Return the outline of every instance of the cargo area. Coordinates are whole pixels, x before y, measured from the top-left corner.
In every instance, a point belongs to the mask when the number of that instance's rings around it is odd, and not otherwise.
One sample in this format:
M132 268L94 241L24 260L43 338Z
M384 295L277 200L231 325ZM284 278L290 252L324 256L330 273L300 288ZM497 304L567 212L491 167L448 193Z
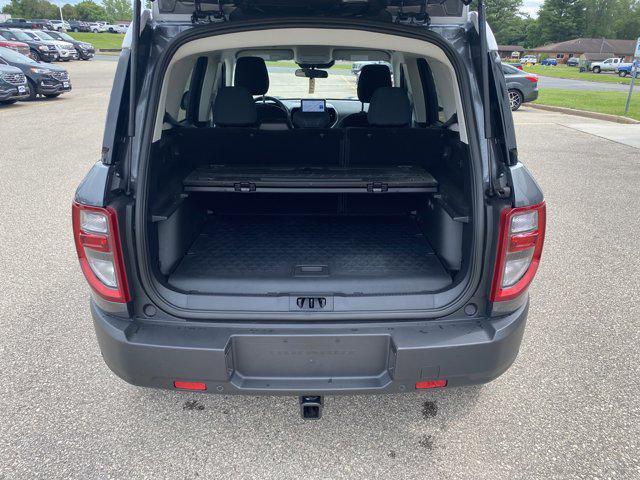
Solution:
M173 304L204 311L374 311L423 310L447 304L463 291L470 270L473 235L471 160L451 70L437 49L424 43L420 47L434 55L428 59L411 53L389 50L318 46L286 46L244 50L240 48L188 56L176 61L166 83L164 113L150 150L146 230L149 266L160 294Z
M380 134L384 139L375 156L372 150L366 157L340 156L341 147L332 155L304 155L311 139L317 141L312 150L318 152L326 134L305 130L306 142L284 142L279 139L297 132L235 132L246 136L243 141L235 141L242 155L224 156L224 144L234 138L217 129L195 129L167 136L157 154L164 160L154 176L155 193L151 228L158 276L166 287L188 294L289 295L293 294L366 295L436 292L450 287L465 264L463 250L468 238L469 210L465 195L465 150L452 133L433 129L405 130L413 136L421 135L431 146L429 155L416 156L422 142L402 146L390 140L394 133L382 129L362 138L373 143ZM402 164L395 164L390 150L403 150ZM261 141L271 142L269 148L259 148ZM405 132L395 132L397 140ZM359 144L359 152L368 147ZM262 165L255 165L259 155Z

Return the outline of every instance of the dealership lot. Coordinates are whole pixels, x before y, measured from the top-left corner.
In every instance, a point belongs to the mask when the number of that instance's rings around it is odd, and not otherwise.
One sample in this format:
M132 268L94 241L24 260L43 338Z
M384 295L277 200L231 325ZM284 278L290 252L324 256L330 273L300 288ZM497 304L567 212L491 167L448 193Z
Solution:
M0 109L0 155L2 162L0 216L0 363L4 379L0 400L0 478L303 478L539 478L562 477L632 478L640 475L640 335L637 324L640 317L640 225L637 208L640 179L640 150L629 145L628 126L534 110L525 106L515 114L521 160L533 171L546 194L549 224L542 266L533 287L528 326L520 356L506 374L487 386L393 396L328 398L322 421L305 423L299 417L295 398L214 396L140 389L127 385L110 372L101 360L88 311L88 289L77 264L71 233L70 206L74 190L92 164L99 158L105 112L116 62L94 61L68 64L74 91L58 99L17 104Z

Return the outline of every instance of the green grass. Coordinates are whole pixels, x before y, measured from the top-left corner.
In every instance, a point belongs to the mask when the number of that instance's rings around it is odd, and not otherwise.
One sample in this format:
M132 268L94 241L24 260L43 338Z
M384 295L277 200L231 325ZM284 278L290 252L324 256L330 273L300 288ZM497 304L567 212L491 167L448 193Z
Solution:
M621 78L615 73L603 73L597 74L589 72L579 72L579 67L567 67L566 65L550 66L532 65L534 66L523 66L524 71L550 77L572 79L608 83L616 83L629 85L630 81L630 77L625 78Z
M120 49L124 38L124 34L106 33L71 32L67 32L70 36L80 41L87 42L93 44L96 49Z
M624 112L627 96L627 92L607 92L567 90L543 88L539 92L539 98L533 103L571 108L576 109L608 114L625 116ZM628 116L633 119L640 120L640 90L634 91Z

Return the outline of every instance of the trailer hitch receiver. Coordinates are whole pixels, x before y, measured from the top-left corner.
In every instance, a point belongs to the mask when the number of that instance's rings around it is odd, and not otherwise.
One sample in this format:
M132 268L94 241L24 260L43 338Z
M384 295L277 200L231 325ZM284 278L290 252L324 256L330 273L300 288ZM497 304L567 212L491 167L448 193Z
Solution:
M303 419L308 420L316 420L320 419L322 415L323 403L323 396L301 396L299 401L300 405L300 412Z

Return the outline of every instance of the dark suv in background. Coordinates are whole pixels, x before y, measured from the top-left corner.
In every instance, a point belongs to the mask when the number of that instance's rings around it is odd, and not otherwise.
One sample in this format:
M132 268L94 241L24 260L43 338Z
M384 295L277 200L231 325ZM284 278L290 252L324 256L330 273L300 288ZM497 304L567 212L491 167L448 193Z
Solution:
M20 69L4 64L0 60L0 104L5 105L12 104L19 100L28 98L30 93L30 92L26 77Z
M75 39L69 35L63 32L49 31L51 32L47 32L49 36L57 40L64 41L72 44L76 50L79 58L83 60L88 60L94 57L95 53L95 48L91 43L85 42L80 41Z
M133 22L118 63L106 119L102 156L78 187L72 209L72 226L80 267L91 289L90 310L103 359L116 375L137 386L227 394L298 395L303 418L320 418L324 395L392 393L484 383L506 372L519 352L529 307L529 288L541 259L546 213L542 191L518 157L512 115L495 40L486 27L482 1L477 18L462 0L423 4L417 2L253 1L224 2L203 14L197 2L153 2L153 19L140 26L140 0L135 0ZM357 82L343 70L355 61L372 62L360 68Z
M91 32L91 28L89 24L89 23L82 21L75 20L71 20L68 22L70 27L71 31L76 32Z
M29 89L28 91L30 100L35 99L37 95L41 95L47 98L55 98L64 93L71 91L71 84L68 73L63 67L57 65L42 63L8 49L0 47L0 63L18 68L22 71L27 78Z
M59 54L56 45L52 42L43 41L37 40L23 32L15 29L0 29L0 36L8 40L26 43L29 47L32 58L37 61L51 62L59 59Z

